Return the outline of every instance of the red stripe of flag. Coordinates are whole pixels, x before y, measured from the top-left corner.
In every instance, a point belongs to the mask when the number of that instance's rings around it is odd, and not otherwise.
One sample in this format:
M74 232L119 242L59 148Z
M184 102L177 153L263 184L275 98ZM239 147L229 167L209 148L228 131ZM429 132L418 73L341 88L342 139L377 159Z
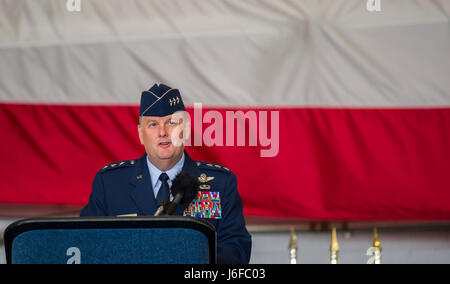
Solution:
M246 133L246 147L226 146L216 147L186 147L193 159L222 164L233 171L238 177L239 190L244 202L244 214L249 215L276 216L321 219L375 219L379 220L400 219L450 219L450 108L430 109L380 109L268 108L236 109L215 108L225 119L228 111L255 112L258 117L262 111L279 111L279 151L277 156L270 158L261 158L261 149L268 149L258 142L257 146L248 146L248 126ZM137 138L138 106L89 106L0 104L0 130L2 134L0 141L0 203L27 203L84 205L88 200L94 175L103 166L112 162L140 157L144 151ZM203 123L203 132L213 124ZM203 115L213 109L203 108ZM194 119L192 107L189 112Z

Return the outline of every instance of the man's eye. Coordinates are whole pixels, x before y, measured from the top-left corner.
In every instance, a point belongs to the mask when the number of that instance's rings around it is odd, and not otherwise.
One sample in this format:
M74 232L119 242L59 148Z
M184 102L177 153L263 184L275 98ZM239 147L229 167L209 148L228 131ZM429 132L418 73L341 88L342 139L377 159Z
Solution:
M152 127L156 127L157 125L157 123L150 123L149 126Z

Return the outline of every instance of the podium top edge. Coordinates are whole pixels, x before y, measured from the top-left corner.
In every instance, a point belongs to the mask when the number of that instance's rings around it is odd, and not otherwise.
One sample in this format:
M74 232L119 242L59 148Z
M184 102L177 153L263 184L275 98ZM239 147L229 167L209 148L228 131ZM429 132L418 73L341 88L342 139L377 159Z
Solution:
M94 228L111 229L142 228L175 228L173 227L195 229L202 232L206 235L215 234L216 230L212 224L205 220L193 217L183 216L144 216L122 217L104 216L106 217L61 217L39 218L30 218L18 220L7 227L4 232L4 237L5 245L10 244L15 237L25 232L35 230L66 229L96 229Z
M61 225L61 228L67 229L72 227L77 229L101 227L104 228L130 228L137 227L141 228L150 227L169 227L178 224L183 224L190 228L189 224L204 227L215 232L215 228L212 224L205 220L193 217L185 216L135 216L129 217L103 216L101 217L58 217L28 218L19 220L9 225L5 230L4 235L7 236L9 232L14 231L21 227L25 227L30 230L34 227L38 226L42 229L58 229Z

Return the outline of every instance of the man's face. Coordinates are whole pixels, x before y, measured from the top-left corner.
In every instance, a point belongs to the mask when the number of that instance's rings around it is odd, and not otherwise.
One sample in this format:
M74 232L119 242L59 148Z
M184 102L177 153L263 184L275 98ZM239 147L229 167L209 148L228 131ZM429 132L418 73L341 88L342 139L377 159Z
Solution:
M142 117L142 123L138 127L139 138L142 145L144 145L145 149L150 161L157 166L163 164L174 164L180 160L184 150L184 145L179 146L175 146L172 140L172 134L179 127L182 122L179 118L171 116L159 117L146 116Z

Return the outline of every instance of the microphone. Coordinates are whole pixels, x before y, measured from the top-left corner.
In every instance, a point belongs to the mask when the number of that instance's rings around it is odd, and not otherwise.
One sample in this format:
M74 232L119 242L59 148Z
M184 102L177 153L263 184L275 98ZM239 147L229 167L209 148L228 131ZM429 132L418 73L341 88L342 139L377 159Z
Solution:
M190 204L195 197L198 190L199 184L198 179L186 172L181 172L174 178L171 189L172 196L174 196L173 201L168 204L165 209L167 215L172 215L176 209L179 203L187 205Z

